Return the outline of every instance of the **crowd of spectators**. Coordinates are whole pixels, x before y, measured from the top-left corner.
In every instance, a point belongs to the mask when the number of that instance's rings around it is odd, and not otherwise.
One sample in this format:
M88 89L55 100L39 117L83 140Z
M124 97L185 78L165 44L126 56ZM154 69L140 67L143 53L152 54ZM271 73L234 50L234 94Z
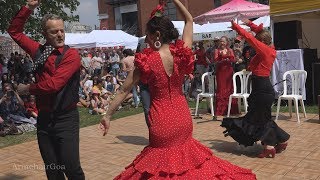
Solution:
M87 108L89 113L93 115L98 114L105 114L118 89L122 86L129 72L134 69L126 67L127 62L132 63L134 58L134 52L129 49L90 49L86 50L79 50L82 66L80 71L79 106ZM33 95L21 96L16 92L16 88L19 83L29 84L36 82L32 70L33 62L29 56L16 53L12 53L10 57L5 57L0 54L0 73L1 77L0 102L0 136L4 136L8 134L15 134L35 129L36 120L38 115L38 110L36 104L36 97ZM216 37L214 40L206 43L200 42L194 43L193 47L195 58L195 70L193 74L186 75L182 90L188 100L197 99L197 94L201 92L202 83L201 78L202 74L206 72L211 72L215 73L219 67L215 61L215 53L219 48L221 44L221 38ZM247 65L254 53L250 47L239 37L231 41L233 43L227 45L233 52L234 56L234 60L231 64L235 72L246 69ZM122 106L138 107L140 103L139 92L139 86L135 86L124 102Z
M10 57L6 57L0 54L0 73L1 77L0 96L0 136L5 136L9 134L19 134L26 131L30 131L35 129L36 120L38 115L38 110L36 106L36 101L35 96L31 95L21 96L17 93L16 88L18 84L23 83L27 84L35 82L34 76L32 72L32 61L28 55L23 55L16 53L11 53Z
M36 82L32 70L33 62L29 56L16 53L12 53L10 57L6 57L0 54L0 73L1 77L0 98L0 136L5 136L11 134L18 134L36 129L36 121L38 114L38 110L36 104L36 96L32 95L19 95L16 90L19 83L28 84ZM123 83L126 78L128 73L131 69L124 69L125 67L122 61L125 57L122 52L122 49L117 50L113 49L102 50L98 49L92 49L88 50L79 50L79 54L81 57L80 83L79 94L80 99L78 105L87 108L89 114L104 114L113 98ZM140 102L137 89L135 88L128 96L123 104L123 105L137 108ZM127 49L126 52L130 52L128 56L134 57L133 51Z
M113 98L117 92L124 82L128 74L132 69L126 69L123 61L126 57L122 52L131 51L130 56L134 57L132 50L126 49L124 51L112 49L112 50L101 51L97 50L93 51L89 51L85 50L80 53L82 58L82 65L80 79L80 83L79 96L80 94L79 106L87 107L90 114L102 114L106 113L108 107ZM138 96L137 91L132 91L132 93L128 95L124 104L132 106L136 108L139 106L139 100Z

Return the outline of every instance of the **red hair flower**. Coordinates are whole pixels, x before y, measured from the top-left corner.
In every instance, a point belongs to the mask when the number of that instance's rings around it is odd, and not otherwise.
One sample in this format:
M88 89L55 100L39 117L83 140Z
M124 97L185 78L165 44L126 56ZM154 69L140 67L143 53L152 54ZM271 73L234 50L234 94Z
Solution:
M156 16L157 17L161 17L164 13L164 8L166 5L165 1L160 1L158 5L156 7L151 13L150 18L151 19Z

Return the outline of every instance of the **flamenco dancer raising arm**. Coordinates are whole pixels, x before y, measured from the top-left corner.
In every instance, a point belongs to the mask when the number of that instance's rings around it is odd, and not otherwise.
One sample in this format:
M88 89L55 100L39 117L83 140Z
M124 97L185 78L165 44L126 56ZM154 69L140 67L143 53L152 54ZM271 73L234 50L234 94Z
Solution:
M115 112L121 103L123 101L134 85L138 83L140 79L140 72L138 68L135 68L135 70L130 72L129 73L127 78L123 85L118 92L116 96L112 102L106 114L102 118L100 122L99 127L102 131L104 136L106 135L110 127L110 121L111 117ZM173 0L173 2L182 14L183 14L185 22L185 26L184 26L182 38L184 42L184 47L192 47L193 38L193 18L192 16L179 0ZM146 37L146 40L150 46L152 50L161 52L169 51L169 42L167 42L160 44L160 48L155 47L156 41L159 41L159 37L160 35L158 30L154 33L149 33L149 36ZM159 0L159 4L155 10L151 13L150 22L153 17L158 16L162 16L167 0ZM173 31L174 27L171 30ZM147 30L148 32L148 27Z
M146 35L146 40L151 48L146 50L142 53L136 54L135 61L135 70L128 78L106 114L101 121L100 127L105 135L110 125L110 117L131 88L133 84L140 80L148 85L150 91L151 103L148 117L150 126L148 126L149 134L149 143L124 171L114 178L117 180L140 179L247 179L257 179L251 170L245 169L232 164L213 155L211 150L192 137L193 125L189 107L185 97L182 91L182 84L185 78L185 74L193 72L194 62L193 54L191 49L192 37L192 18L190 14L179 0L173 0L174 3L184 16L186 23L183 34L183 40L178 40L179 34L169 18L156 12L163 9L163 4L160 4L152 14L150 19L147 24Z
M240 34L256 51L256 55L251 60L248 68L252 73L252 91L249 97L248 108L249 110L244 117L236 118L224 118L221 126L226 128L225 135L230 136L240 144L247 146L251 146L255 141L260 141L264 148L264 149L258 156L259 158L270 157L268 156L275 157L275 153L279 153L286 149L288 140L291 136L280 128L271 118L271 107L275 98L274 91L269 78L272 66L276 57L276 52L272 44L272 39L270 33L264 30L263 29L263 24L257 25L248 20L244 20L245 24L250 27L252 31L257 34L254 36L245 30L233 21L232 22L232 28Z

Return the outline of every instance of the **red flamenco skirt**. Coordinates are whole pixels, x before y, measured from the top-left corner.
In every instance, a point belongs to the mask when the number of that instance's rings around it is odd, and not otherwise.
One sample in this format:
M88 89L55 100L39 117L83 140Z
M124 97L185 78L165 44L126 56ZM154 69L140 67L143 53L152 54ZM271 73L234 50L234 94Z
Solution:
M144 149L128 167L119 175L114 179L118 180L153 179L170 179L193 180L199 179L204 180L212 180L216 179L229 180L247 180L256 179L256 176L250 170L239 167L217 157L212 154L211 150L194 139L190 137L184 144L176 146L163 148L155 148L148 146L144 148Z

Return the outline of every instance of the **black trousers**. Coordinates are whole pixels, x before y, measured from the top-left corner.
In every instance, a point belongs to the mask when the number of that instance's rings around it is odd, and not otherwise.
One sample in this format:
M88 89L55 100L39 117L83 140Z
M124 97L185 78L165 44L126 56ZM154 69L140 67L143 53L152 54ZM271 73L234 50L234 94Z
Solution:
M85 179L83 171L80 164L79 147L79 114L78 109L74 109L63 113L58 114L52 113L40 112L38 117L37 130L38 143L41 155L44 162L45 166L46 173L48 180L64 180L66 176L70 180L81 180Z

